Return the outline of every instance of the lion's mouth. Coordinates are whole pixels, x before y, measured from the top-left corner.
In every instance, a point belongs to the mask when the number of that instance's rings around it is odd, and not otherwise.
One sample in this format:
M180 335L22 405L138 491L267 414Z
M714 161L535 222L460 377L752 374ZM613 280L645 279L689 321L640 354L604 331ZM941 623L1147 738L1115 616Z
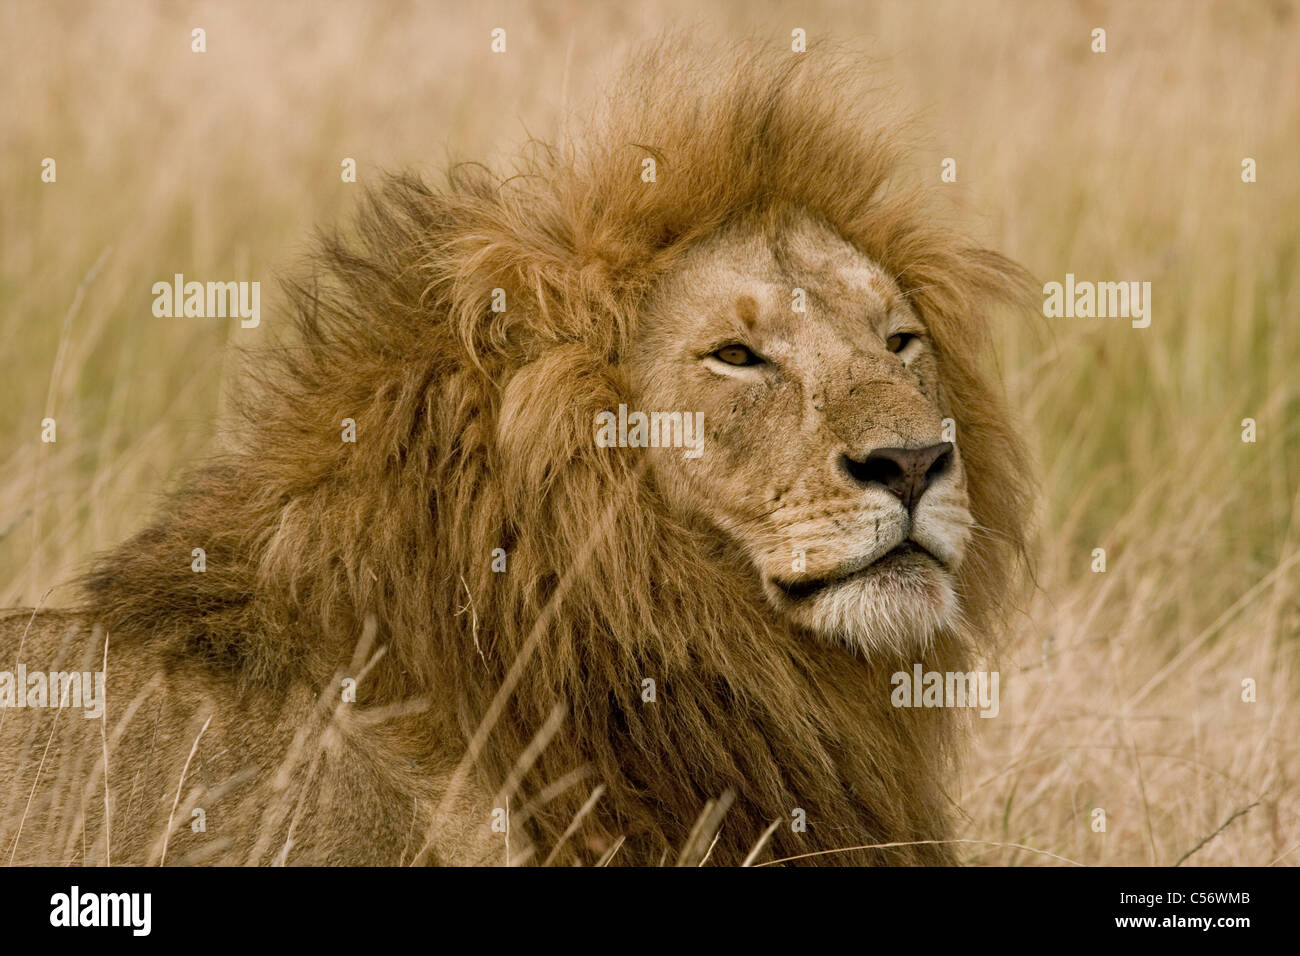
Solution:
M942 564L928 550L911 540L906 540L868 564L860 567L851 567L824 577L791 581L771 580L775 586L788 601L795 603L802 602L822 592L855 579L877 574L922 560L927 560Z

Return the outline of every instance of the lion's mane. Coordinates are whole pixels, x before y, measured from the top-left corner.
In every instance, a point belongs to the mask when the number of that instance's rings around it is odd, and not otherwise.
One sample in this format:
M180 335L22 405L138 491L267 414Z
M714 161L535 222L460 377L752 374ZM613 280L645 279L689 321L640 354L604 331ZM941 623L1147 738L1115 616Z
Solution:
M894 184L901 140L870 109L858 75L841 56L746 50L726 58L675 53L671 41L642 56L585 129L553 146L532 141L510 177L474 164L453 165L441 189L398 175L370 194L351 234L322 238L312 277L289 285L295 329L278 347L252 352L240 422L225 450L192 473L152 526L99 560L86 579L88 607L116 634L154 643L165 658L222 669L246 687L327 682L372 617L388 653L365 680L365 706L425 696L461 737L441 745L462 752L473 744L472 776L490 794L513 789L514 820L546 855L599 783L605 790L556 860L591 861L618 836L626 836L615 862L675 860L707 801L734 794L709 860L739 863L772 821L781 821L761 854L767 860L884 842L909 845L810 857L811 862L950 862L949 827L956 718L946 711L891 707L889 675L915 661L862 658L795 632L767 607L753 572L727 542L668 513L635 450L600 448L592 441L594 415L630 399L619 362L637 327L639 302L688 246L742 216L777 224L794 209L817 216L895 275L929 325L967 470L976 537L959 579L967 628L942 637L923 662L927 669L959 670L990 643L1022 549L1028 490L1024 453L988 372L986 311L992 301L1025 301L1022 271L937 225L917 192ZM538 754L525 752L559 704L563 718ZM207 573L190 571L191 548L207 550ZM340 441L342 419L356 421L356 443ZM806 811L806 834L789 826L795 808ZM644 158L656 159L656 181L642 181ZM655 680L657 701L641 701L644 679ZM506 311L491 311L495 289L505 290ZM492 570L495 548L507 553L506 571ZM474 736L497 699L491 729Z

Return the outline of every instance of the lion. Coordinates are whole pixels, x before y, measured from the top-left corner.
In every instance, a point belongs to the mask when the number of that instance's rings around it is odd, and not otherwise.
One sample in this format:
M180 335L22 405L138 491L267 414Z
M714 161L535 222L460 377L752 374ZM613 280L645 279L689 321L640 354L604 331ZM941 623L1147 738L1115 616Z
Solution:
M957 860L952 833L964 717L954 709L895 707L891 674L964 671L993 648L1023 572L1032 483L1023 444L992 371L987 315L998 305L1025 308L1029 286L1022 268L937 223L923 190L898 183L904 137L874 113L856 70L839 55L753 49L691 55L667 42L642 55L588 123L551 145L533 142L510 177L455 164L440 189L406 173L371 191L352 235L323 237L312 276L286 285L294 322L286 347L252 353L240 423L222 452L191 472L152 525L92 564L73 608L10 611L0 619L4 657L28 672L102 674L107 684L99 720L52 699L0 710L0 853L12 863L269 864L947 864Z

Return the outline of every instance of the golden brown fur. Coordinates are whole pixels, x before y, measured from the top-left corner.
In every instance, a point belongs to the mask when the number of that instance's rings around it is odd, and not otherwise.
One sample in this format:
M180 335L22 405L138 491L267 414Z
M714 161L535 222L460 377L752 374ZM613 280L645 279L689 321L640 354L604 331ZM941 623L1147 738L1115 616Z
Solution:
M399 176L370 198L352 240L324 239L317 276L292 288L298 334L284 349L252 355L256 384L229 452L198 469L153 526L97 562L79 616L0 619L6 658L24 633L28 666L54 656L64 633L92 660L108 637L111 851L114 862L156 861L187 755L195 751L175 816L168 862L504 862L506 838L487 829L492 807L510 805L512 859L593 862L625 836L614 863L675 860L707 802L734 793L709 860L737 864L776 819L761 860L878 843L902 846L813 857L810 862L941 863L954 859L947 838L957 721L949 712L891 708L888 675L921 659L928 669L959 670L990 644L1023 538L1028 493L1022 448L987 374L986 308L1024 294L1020 270L935 226L917 196L891 183L898 143L864 108L858 78L829 54L740 53L729 64L664 48L641 60L591 131L556 148L537 144L505 182L476 165L455 166L441 191ZM794 215L812 218L883 267L923 317L933 342L947 413L956 419L975 535L956 579L967 626L938 633L923 657L885 650L867 655L815 639L773 611L744 555L720 535L666 507L641 454L592 444L593 415L634 400L625 366L648 296L700 241L742 221L774 229ZM0 848L25 861L104 858L101 724L77 716L50 734L51 715L13 711L0 728L0 773L11 784L0 818ZM339 704L339 681L368 665L354 704ZM604 790L571 836L561 838L598 784ZM208 833L190 832L190 806L206 808ZM47 739L57 741L39 780L33 773ZM356 443L339 441L342 419L356 420ZM190 570L194 547L206 549L207 573ZM657 182L642 182L644 157L657 158ZM641 702L644 678L656 680L658 702ZM795 807L807 812L806 834L788 826ZM506 290L506 312L488 309L496 288ZM506 549L507 571L493 572L493 549ZM194 748L207 712L218 714Z

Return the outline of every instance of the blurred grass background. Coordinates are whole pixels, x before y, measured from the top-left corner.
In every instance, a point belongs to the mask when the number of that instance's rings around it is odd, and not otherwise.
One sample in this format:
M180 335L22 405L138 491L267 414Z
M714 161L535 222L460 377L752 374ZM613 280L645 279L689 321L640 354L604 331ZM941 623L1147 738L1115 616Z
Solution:
M1013 843L1086 864L1292 864L1300 857L1300 717L1296 712L1300 587L1296 481L1300 463L1300 4L1292 0L1240 3L883 2L873 4L650 0L631 6L597 3L56 3L10 0L0 7L5 85L0 107L0 606L64 602L66 581L88 556L138 528L184 464L205 453L220 428L230 344L256 345L276 318L275 275L294 272L314 225L342 220L360 193L339 178L342 157L356 158L362 184L384 169L417 168L433 176L449 157L496 160L529 134L554 138L568 112L587 106L630 48L665 28L687 26L707 38L759 35L785 42L794 29L854 45L917 119L909 174L938 182L941 159L957 159L958 182L942 187L941 203L979 239L1025 263L1040 279L1150 280L1154 320L1142 331L1119 319L1058 319L1008 325L998 332L1008 388L1035 441L1043 489L1036 590L1019 615L1003 662L1001 716L976 722L972 760L953 790L971 863L1054 863ZM154 319L150 286L178 271L189 277L263 281L263 328L241 331L236 321ZM489 32L507 28L508 54L489 53ZM190 53L192 27L207 30L207 53ZM41 419L57 419L57 443L40 442ZM1258 183L1241 182L1242 158L1258 161ZM42 158L57 160L57 183L40 182ZM1107 30L1107 53L1090 52L1093 28ZM1257 420L1258 442L1242 443L1241 420ZM1096 547L1106 548L1107 572L1089 570ZM1256 703L1241 701L1243 678L1258 683ZM1092 831L1094 808L1106 811L1106 832Z

